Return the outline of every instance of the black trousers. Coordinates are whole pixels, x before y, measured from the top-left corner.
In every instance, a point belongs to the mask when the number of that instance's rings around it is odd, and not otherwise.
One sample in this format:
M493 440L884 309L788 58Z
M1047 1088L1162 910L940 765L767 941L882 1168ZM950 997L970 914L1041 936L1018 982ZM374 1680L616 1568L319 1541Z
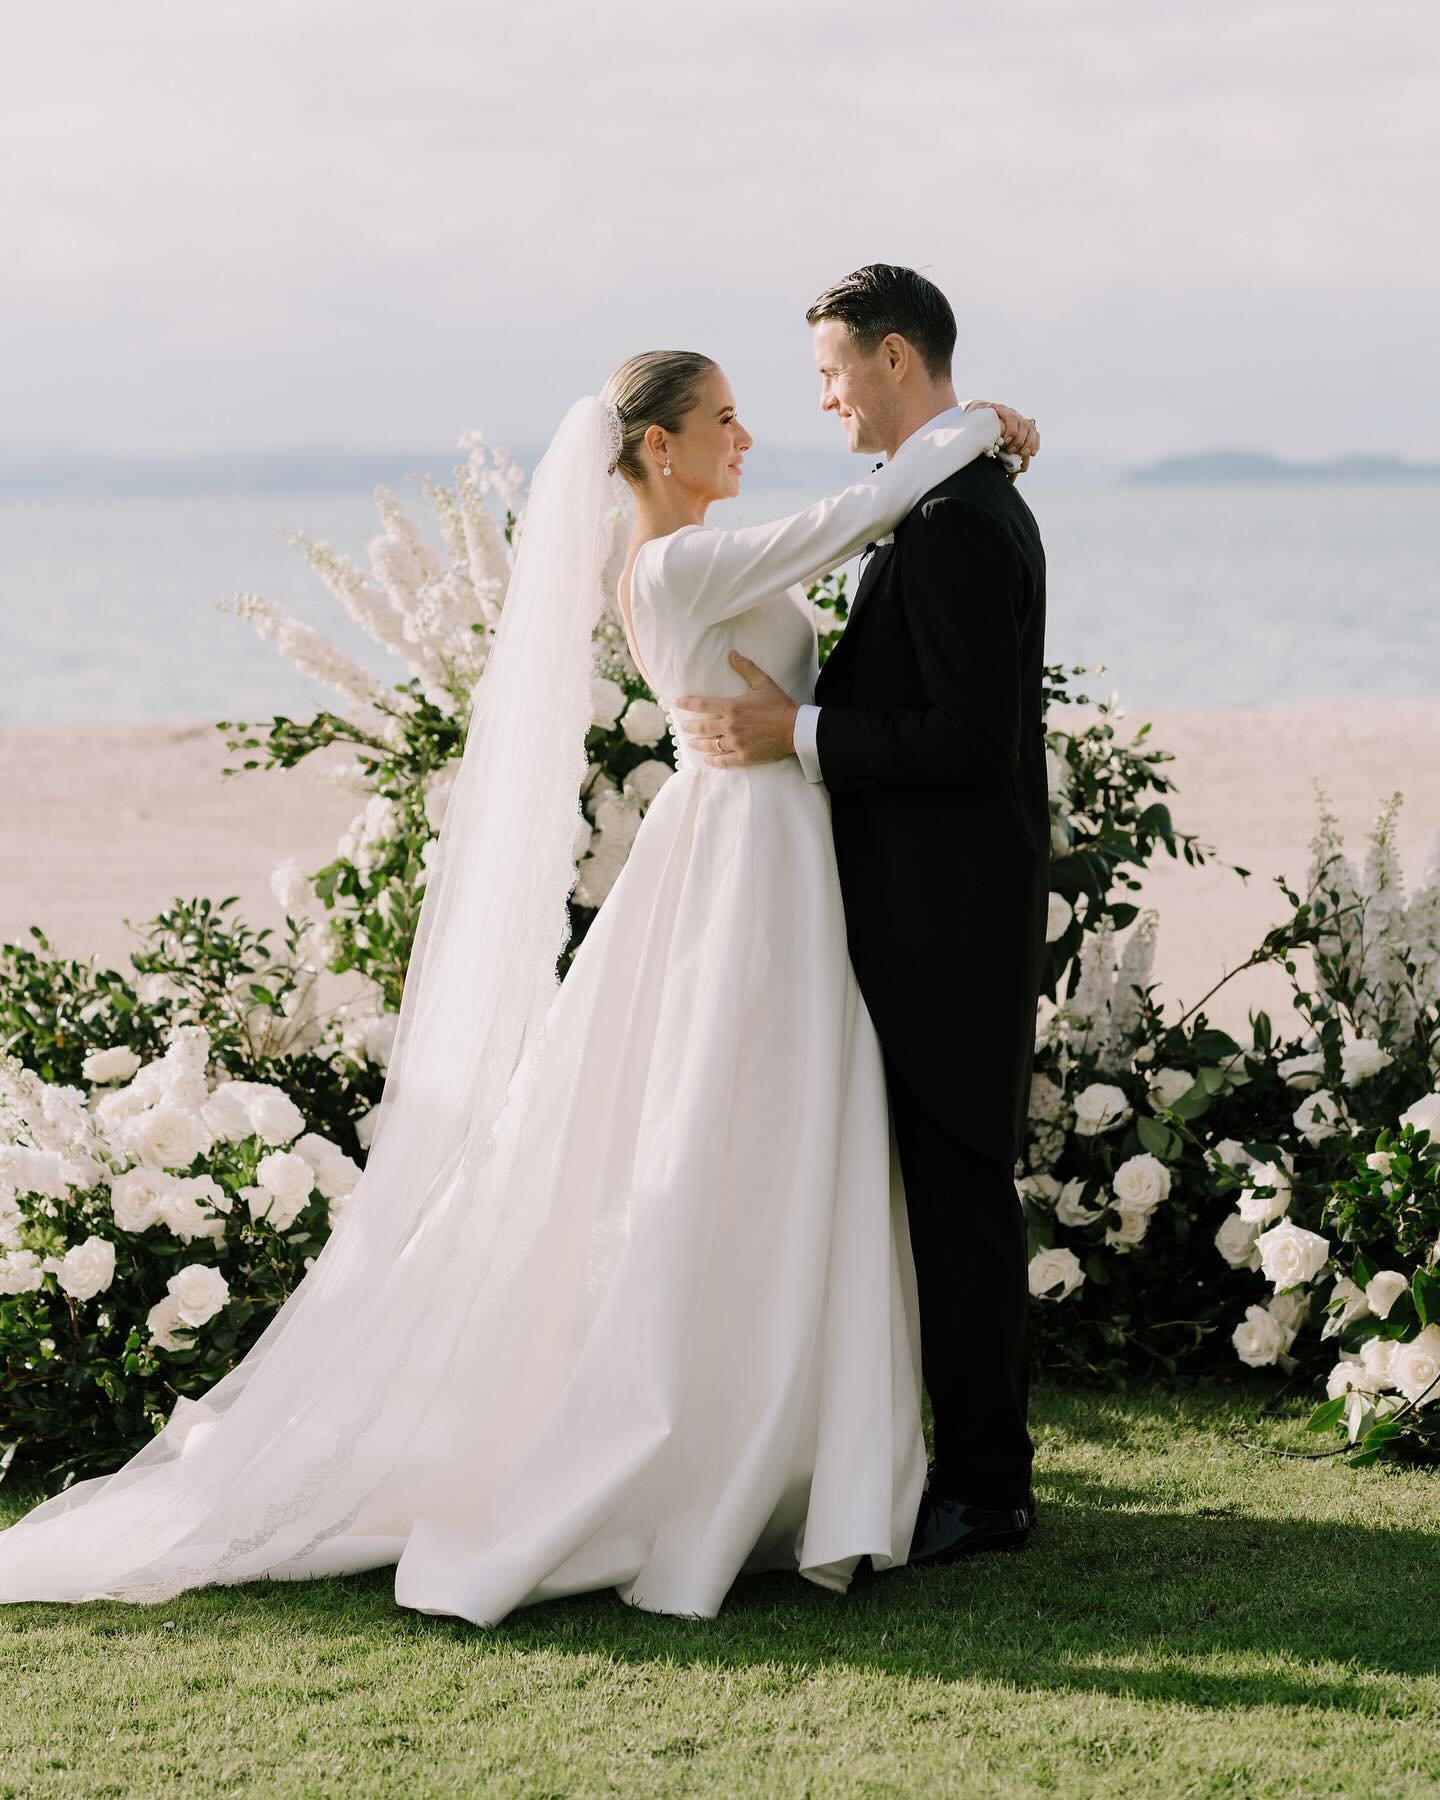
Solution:
M917 1276L924 1380L933 1413L935 1460L932 1488L973 1505L1008 1509L1026 1503L1033 1451L1028 1431L1028 1255L1024 1220L1010 1165L975 1150L941 1126L886 1057L886 1070Z

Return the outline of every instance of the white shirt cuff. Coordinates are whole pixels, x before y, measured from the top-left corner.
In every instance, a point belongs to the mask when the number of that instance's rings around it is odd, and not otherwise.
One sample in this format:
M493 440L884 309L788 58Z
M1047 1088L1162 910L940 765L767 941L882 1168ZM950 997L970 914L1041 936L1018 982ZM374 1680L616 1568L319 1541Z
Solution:
M823 780L818 754L817 739L819 707L812 704L801 704L797 710L793 736L794 749L806 779L817 784Z

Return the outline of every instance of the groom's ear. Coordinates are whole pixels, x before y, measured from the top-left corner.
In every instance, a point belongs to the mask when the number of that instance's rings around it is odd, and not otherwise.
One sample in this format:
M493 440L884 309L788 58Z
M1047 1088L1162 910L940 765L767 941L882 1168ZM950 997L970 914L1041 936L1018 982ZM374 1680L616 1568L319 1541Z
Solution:
M893 332L886 335L877 347L877 353L883 360L883 364L897 381L903 379L910 369L914 356L913 348L905 338Z

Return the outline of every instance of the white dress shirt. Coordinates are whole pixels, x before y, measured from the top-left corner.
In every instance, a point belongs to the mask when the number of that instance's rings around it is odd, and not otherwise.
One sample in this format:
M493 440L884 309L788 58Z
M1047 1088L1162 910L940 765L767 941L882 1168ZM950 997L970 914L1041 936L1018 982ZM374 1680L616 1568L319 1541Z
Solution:
M820 707L806 702L798 707L793 734L793 747L805 777L811 782L820 783L823 779L818 755L817 738ZM936 426L957 424L963 421L964 407L957 406L944 409L916 429L912 436ZM1002 450L1001 459L1009 469L1018 468L1020 459ZM889 542L894 534L890 534L876 542Z

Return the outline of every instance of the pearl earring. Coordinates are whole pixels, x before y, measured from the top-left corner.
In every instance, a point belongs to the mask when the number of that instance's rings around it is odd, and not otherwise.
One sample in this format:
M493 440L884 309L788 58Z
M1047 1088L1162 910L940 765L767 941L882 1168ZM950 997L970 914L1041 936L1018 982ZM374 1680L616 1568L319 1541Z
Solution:
M668 455L666 461L661 471L663 476L668 477L672 475L671 463Z

